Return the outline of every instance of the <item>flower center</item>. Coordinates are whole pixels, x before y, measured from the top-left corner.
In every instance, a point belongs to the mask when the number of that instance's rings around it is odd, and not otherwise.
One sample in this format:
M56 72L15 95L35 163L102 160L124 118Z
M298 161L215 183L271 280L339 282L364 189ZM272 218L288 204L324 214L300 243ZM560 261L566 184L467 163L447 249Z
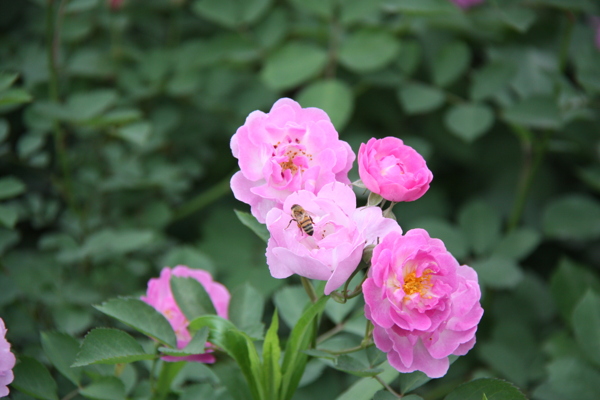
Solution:
M286 170L290 170L292 174L296 174L299 171L303 172L308 166L308 161L312 161L312 154L307 153L303 148L305 147L301 145L299 139L292 140L290 139L287 147L282 155L286 159L278 164L282 167L282 173ZM281 142L277 142L274 146L274 154L281 145ZM302 161L295 161L296 157L303 157Z
M412 294L418 293L425 298L429 298L426 294L433 285L431 282L431 278L430 274L433 272L429 269L425 269L420 277L417 277L415 271L411 272L404 277L404 282L403 289L405 293L405 299L408 299Z

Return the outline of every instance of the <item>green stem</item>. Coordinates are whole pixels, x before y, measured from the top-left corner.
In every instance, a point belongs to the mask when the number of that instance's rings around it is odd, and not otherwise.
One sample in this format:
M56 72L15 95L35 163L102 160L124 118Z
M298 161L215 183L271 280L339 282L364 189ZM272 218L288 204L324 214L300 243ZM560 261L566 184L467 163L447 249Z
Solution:
M542 137L541 141L537 141L532 137L531 142L523 142L523 167L519 184L516 199L507 226L507 232L513 231L519 224L534 178L544 158L547 148L547 144L550 136L550 132L545 132Z
M301 281L303 286L309 297L312 303L317 303L315 302L319 299L314 288L311 282L307 278L303 277L301 277Z
M48 0L47 4L46 21L47 51L47 59L49 70L49 76L48 91L50 99L56 103L60 103L60 98L58 72L57 60L60 47L60 35L64 11L68 0L61 0L58 7L57 16L55 25L54 18L54 0ZM70 209L77 214L80 215L74 199L69 162L67 157L66 140L66 135L59 122L54 119L53 124L54 139L55 149L63 180L63 190L66 201Z
M172 219L172 222L182 219L206 207L226 194L230 192L230 185L231 175L228 176L210 188L184 204L176 211Z
M152 400L162 400L166 399L170 391L172 382L177 375L186 364L185 360L178 362L163 362L160 374L158 378L157 384L153 395Z
M575 17L572 12L567 12L567 24L565 28L565 33L563 34L560 46L559 59L559 67L560 71L565 72L566 67L569 53L569 49L574 25L575 21Z
M382 379L378 376L380 375L376 375L374 378L387 390L396 397L398 398L402 398L403 397L402 394L397 393L396 391Z

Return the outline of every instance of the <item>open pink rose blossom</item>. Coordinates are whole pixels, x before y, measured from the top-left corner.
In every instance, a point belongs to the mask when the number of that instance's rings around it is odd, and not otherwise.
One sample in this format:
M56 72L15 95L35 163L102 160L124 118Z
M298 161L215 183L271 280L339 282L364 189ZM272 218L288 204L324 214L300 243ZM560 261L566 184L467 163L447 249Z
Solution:
M479 301L481 295L476 273L471 267L460 265L446 249L441 239L431 239L424 229L413 229L403 235L393 232L386 236L374 250L368 277L363 284L365 303L365 315L374 325L373 337L377 347L387 353L389 363L400 372L409 372L420 370L432 378L442 377L447 372L449 365L448 355L465 355L474 345L477 326L484 312Z
M401 233L401 229L394 220L383 217L381 209L377 207L368 207L356 208L356 196L348 185L337 182L327 184L316 194L306 190L301 190L290 195L283 204L283 210L274 208L267 214L266 224L270 234L266 255L271 274L274 278L285 278L295 274L308 278L327 281L324 292L328 294L342 285L356 269L361 259L365 246L375 243L390 232ZM309 235L298 224L292 215L291 208L296 204L301 206L312 220L313 233Z
M8 396L9 392L7 385L11 383L14 378L12 370L15 365L16 360L14 354L10 350L11 345L5 338L7 331L4 324L4 322L0 317L0 397Z
M230 299L230 295L227 289L222 284L213 281L212 276L207 271L196 269L192 269L186 266L177 266L172 270L168 267L163 268L159 278L150 279L146 296L141 297L142 300L152 306L158 311L163 314L170 323L176 335L178 348L182 349L189 343L192 338L187 328L189 322L177 304L171 290L170 283L171 276L184 277L190 277L195 279L200 282L208 294L219 316L226 319L228 318L228 308ZM215 358L207 348L207 353L183 357L167 356L161 357L166 361L196 361L204 363L215 363Z
M244 125L240 127L231 139L232 154L239 160L240 171L231 178L231 187L235 197L251 206L251 211L260 223L264 223L268 211L275 207L281 209L284 201L291 193L301 190L317 193L325 184L337 181L349 183L347 175L352 166L355 156L348 143L339 140L338 135L327 114L319 108L303 108L296 102L288 98L282 98L275 103L269 113L254 111L247 118Z
M388 137L381 139L372 138L365 144L361 144L358 155L359 174L363 183L370 191L380 195L385 199L394 202L413 201L419 198L428 190L433 177L422 156L411 147L404 144L402 140L394 137Z

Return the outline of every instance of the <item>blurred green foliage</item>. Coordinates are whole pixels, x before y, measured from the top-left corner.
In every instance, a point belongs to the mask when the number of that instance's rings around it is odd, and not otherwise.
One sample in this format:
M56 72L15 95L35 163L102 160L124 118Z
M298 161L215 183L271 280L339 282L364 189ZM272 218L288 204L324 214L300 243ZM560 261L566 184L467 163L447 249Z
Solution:
M150 398L150 364L143 361L123 368L100 366L70 369L80 340L91 328L116 324L90 307L116 295L140 295L162 266L182 264L207 270L246 303L233 313L244 331L260 333L277 305L282 321L281 334L289 333L308 301L294 277L283 282L270 277L264 258L265 244L239 221L233 209L248 209L230 195L228 180L237 167L228 145L231 136L253 109L267 111L276 99L286 96L327 111L341 135L355 150L370 137L397 136L423 154L435 176L431 189L420 201L396 205L396 217L405 231L420 226L443 240L458 259L477 269L484 292L484 315L474 350L456 361L445 378L425 383L384 368L380 378L401 393L416 389L414 398L440 399L462 383L476 377L497 377L511 381L533 400L600 399L600 51L595 47L590 15L600 15L600 5L592 0L491 0L465 11L444 0L125 0L120 8L111 9L107 0L0 0L0 314L8 328L8 338L20 358L14 386L33 397L53 399L66 396L82 384L76 398ZM388 399L377 381L336 371L356 368L355 362L376 366L366 351L337 366L317 359L310 361L295 399ZM225 360L213 367L196 364L185 366L172 385L172 398L234 398L242 375ZM358 344L364 331L361 300L340 309L328 303L322 330L337 329L322 345L334 349ZM488 383L513 394L513 388L490 379ZM28 397L13 390L15 400ZM152 344L137 337L146 350ZM39 381L27 381L34 371Z

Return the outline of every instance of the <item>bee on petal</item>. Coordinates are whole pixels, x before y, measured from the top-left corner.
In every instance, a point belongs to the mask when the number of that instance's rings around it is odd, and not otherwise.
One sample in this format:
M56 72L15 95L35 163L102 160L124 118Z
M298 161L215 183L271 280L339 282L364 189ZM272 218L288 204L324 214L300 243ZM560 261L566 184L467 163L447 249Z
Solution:
M298 227L304 231L307 235L312 236L314 231L313 221L308 212L301 206L295 203L291 208L293 218L289 221L288 228L292 221L296 221Z

